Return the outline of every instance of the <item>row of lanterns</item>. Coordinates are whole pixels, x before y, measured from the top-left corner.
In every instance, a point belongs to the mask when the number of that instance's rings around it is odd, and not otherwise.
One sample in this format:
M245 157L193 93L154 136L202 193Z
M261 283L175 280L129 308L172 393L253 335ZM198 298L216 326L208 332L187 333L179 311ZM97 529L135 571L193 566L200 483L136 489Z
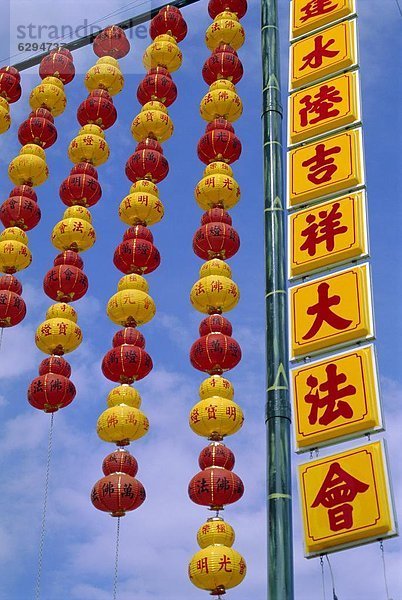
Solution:
M74 79L75 71L71 53L67 50L62 48L53 51L41 61L38 73L43 81L32 90L29 100L32 111L18 129L18 139L22 146L19 155L10 162L8 170L9 178L15 186L0 207L0 219L5 228L0 235L0 271L6 274L0 277L1 300L0 309L0 324L1 328L15 326L22 321L26 313L26 306L21 296L22 286L13 274L30 266L32 258L28 245L28 237L26 232L34 228L40 221L41 213L37 200L37 196L33 188L44 183L48 176L45 151L57 141L57 131L53 118L63 113L66 103L63 86ZM19 73L12 67L5 67L0 72L0 95L10 102L17 100L21 94Z
M141 396L131 384L148 376L153 366L152 359L145 349L145 339L138 329L154 317L156 309L155 304L149 293L149 286L144 276L156 270L160 263L160 256L149 227L162 220L164 212L157 184L167 176L169 169L161 144L170 138L173 132L173 124L168 113L168 108L177 97L177 90L170 73L180 68L182 57L178 44L186 35L187 27L180 11L174 7L166 6L151 20L150 33L153 40L143 54L143 63L148 72L137 88L137 96L142 108L131 124L131 132L137 143L134 153L127 160L125 172L132 184L128 195L121 201L118 212L120 218L128 227L115 251L113 259L114 265L124 274L118 284L117 293L110 298L107 307L107 313L111 321L122 328L113 337L113 347L105 355L102 362L102 371L105 377L118 384L109 394L107 401L108 407L99 417L97 427L98 436L103 440L117 445L117 449L104 460L103 467L104 476L93 486L91 498L95 507L119 518L142 504L146 496L144 487L135 477L138 468L136 460L125 447L146 434L149 427L148 419L141 410Z
M190 361L194 368L210 375L200 386L200 399L190 412L189 425L195 433L210 440L210 444L202 450L199 459L200 472L191 479L188 492L191 500L216 512L216 516L211 517L198 529L197 540L201 549L191 558L188 569L190 580L194 585L219 597L242 581L246 573L246 565L242 556L232 547L235 537L233 529L220 515L225 506L238 500L243 496L244 487L240 477L233 472L235 461L233 453L223 442L224 438L237 432L243 424L243 411L234 400L234 388L222 374L235 367L241 359L241 348L232 335L231 322L221 314L236 307L239 300L239 290L232 278L231 269L226 261L237 253L241 242L228 212L240 199L240 190L230 165L241 156L241 144L232 125L242 114L242 104L235 87L243 75L243 68L237 52L244 42L244 31L239 21L247 9L246 0L210 0L208 6L209 13L213 21L206 31L205 42L211 52L202 69L202 75L209 88L200 105L201 116L208 123L197 147L198 158L206 165L203 176L196 186L195 199L203 212L200 228L196 231L193 240L193 252L204 261L199 273L200 278L191 289L190 297L193 308L209 316L202 320L199 329L200 336L190 348Z
M78 106L77 119L81 128L68 146L68 156L74 165L69 175L62 183L59 190L60 199L66 207L61 220L54 227L51 236L51 241L59 253L54 260L53 266L44 276L43 287L45 294L56 302L47 311L45 320L36 330L35 341L39 349L51 357L42 362L39 368L39 377L33 380L28 391L28 400L35 407L52 414L71 403L76 393L74 386L70 380L71 368L62 355L73 351L82 343L82 332L77 322L78 316L71 304L84 296L88 289L88 279L83 270L84 264L80 254L93 246L96 236L89 209L100 200L102 192L98 177L97 168L109 158L109 148L103 131L112 126L116 120L117 115L111 96L121 91L124 81L113 52L113 36L108 36L112 27L97 36L94 43L100 60L86 73L85 84L90 95Z

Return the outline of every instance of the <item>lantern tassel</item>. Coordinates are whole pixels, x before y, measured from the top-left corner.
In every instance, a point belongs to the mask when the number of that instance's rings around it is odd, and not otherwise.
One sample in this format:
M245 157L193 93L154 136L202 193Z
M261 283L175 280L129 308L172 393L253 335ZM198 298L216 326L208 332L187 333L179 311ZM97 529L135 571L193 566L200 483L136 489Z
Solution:
M45 537L48 493L49 486L50 470L52 447L52 443L54 424L54 413L51 413L51 417L49 430L47 458L46 466L45 483L44 493L43 508L38 556L38 566L35 595L35 600L39 600L40 598L43 555Z
M120 517L117 517L116 539L115 565L114 577L113 594L113 600L117 600L118 573L118 569L119 551L120 529Z

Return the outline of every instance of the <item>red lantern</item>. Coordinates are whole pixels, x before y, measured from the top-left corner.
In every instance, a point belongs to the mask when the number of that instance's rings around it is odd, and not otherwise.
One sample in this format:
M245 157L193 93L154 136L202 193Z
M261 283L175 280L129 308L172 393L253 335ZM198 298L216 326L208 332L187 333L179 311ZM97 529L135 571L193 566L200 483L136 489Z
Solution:
M18 71L13 67L2 67L0 70L0 96L6 99L9 103L13 103L17 101L21 96L22 92L20 82L20 75Z
M227 224L232 226L232 219L229 213L223 208L217 207L210 209L203 214L201 220L201 225L205 225L209 223L215 222L219 222Z
M41 218L41 211L36 201L24 196L13 196L4 201L0 208L0 219L4 226L5 227L18 227L23 230L31 230L38 224Z
M219 314L212 314L207 317L201 321L199 328L200 336L205 336L211 333L222 333L225 335L232 336L232 326L229 320Z
M186 37L187 31L187 25L182 16L181 12L178 8L171 6L166 6L160 10L158 14L151 20L150 27L150 34L152 39L161 34L168 34L174 37L177 42L181 42Z
M36 203L37 199L37 196L34 190L31 186L25 185L19 185L21 186L17 186L12 189L9 195L10 197L17 196L23 196L31 199L35 201Z
M88 175L94 178L94 179L98 180L98 175L97 170L92 164L85 162L81 162L76 164L71 168L70 175L79 174L83 174Z
M98 202L102 195L102 190L100 184L97 180L97 173L96 178L92 175L86 172L88 163L80 163L73 168L70 174L62 183L59 189L59 194L63 203L68 206L79 205L87 207L93 206ZM77 170L78 165L82 165L82 171Z
M69 364L63 357L55 355L51 355L42 361L39 366L39 375L44 375L48 373L52 373L56 375L61 375L67 378L69 378L71 374L71 368Z
M231 122L226 119L222 117L217 117L206 125L206 127L205 131L207 132L212 131L217 129L222 130L227 130L233 133L235 133L234 127L233 126Z
M23 320L26 314L26 306L24 300L17 294L10 290L2 289L0 292L0 327L2 328L15 326Z
M0 290L7 290L12 292L17 295L21 295L22 291L22 286L18 279L14 276L9 274L7 275L0 275Z
M54 266L61 265L69 265L77 267L79 269L83 269L84 264L81 258L78 253L71 250L66 250L56 256L54 260Z
M153 138L149 138L149 137L140 141L137 145L135 149L136 153L137 151L146 150L155 150L161 154L163 155L163 148L161 144L156 140ZM163 67L158 67L161 68Z
M235 255L239 249L240 245L239 237L235 229L231 226L224 223L216 222L201 226L195 233L193 240L193 250L196 255L205 260L209 260L213 258L228 259Z
M233 469L235 462L235 457L232 451L223 444L219 442L213 442L202 450L199 456L199 465L201 469L205 469L214 466L222 467L230 471Z
M146 351L139 347L134 345L124 344L124 345L113 348L107 352L102 361L102 371L105 377L112 381L117 382L130 384L145 377L149 374L153 367L152 359Z
M47 373L36 378L32 381L28 390L28 401L34 407L49 413L54 412L66 406L72 402L75 396L76 392L74 384L68 378L58 374L51 373Z
M61 80L63 84L67 84L73 80L75 75L75 68L73 62L71 52L69 56L57 50L52 50L50 54L44 57L40 63L39 72L41 79L51 76L56 77Z
M138 464L134 456L132 456L126 449L120 449L111 453L103 459L102 469L105 476L116 473L124 473L134 478L138 471Z
M160 254L156 247L149 241L141 239L129 239L119 244L115 251L113 261L116 267L125 274L137 273L138 274L147 274L152 272L160 265Z
M111 56L116 59L122 58L127 55L130 49L130 44L124 32L120 27L114 25L106 28L97 35L93 43L93 48L94 52L98 57Z
M222 333L212 333L201 337L192 345L190 352L190 360L193 367L199 370L211 374L221 374L226 371L234 368L241 361L241 349L237 341L233 338Z
M194 476L190 482L188 489L190 499L195 503L204 506L208 506L214 510L219 510L223 509L224 505L231 504L239 500L242 496L244 492L244 486L240 478L236 474L229 470L221 467L209 467L204 469Z
M57 265L48 271L44 278L43 285L44 292L52 299L58 302L70 302L75 301L83 297L86 293L88 289L88 279L84 272L75 266L69 265Z
M139 507L144 501L146 497L145 490L141 482L125 473L114 473L101 478L94 486L91 493L91 500L96 509L109 513L115 517L122 517L126 513Z
M116 122L117 116L117 112L110 95L104 90L96 90L89 94L88 98L81 103L77 110L77 119L82 126L93 123L99 126L103 129L108 129Z
M158 101L163 103L167 107L171 105L177 98L177 88L168 71L166 68L158 66L157 68L152 68L140 83L137 90L137 98L141 105L143 105L150 101Z
M137 329L133 327L126 327L118 331L113 337L112 343L114 347L118 347L124 344L133 345L143 349L145 346L145 339L141 332Z
M216 48L205 62L202 70L202 74L205 82L209 85L220 79L225 79L230 81L236 85L241 79L243 75L243 66L235 50L230 45L222 44Z
M68 57L72 60L73 58L73 56L70 50L64 47L59 47L57 50L58 53L61 54L62 54Z
M141 225L136 225L131 227L126 230L123 236L123 241L131 239L143 239L153 243L153 236L149 228L145 226Z
M143 149L141 150L136 150L129 158L126 163L125 172L129 180L133 182L143 179L148 179L155 183L158 183L166 177L169 171L169 165L167 160L158 150Z
M247 0L209 0L208 7L208 11L211 18L213 19L219 14L224 11L229 11L235 13L240 20L247 12Z
M57 141L57 131L55 126L51 120L43 116L38 116L31 113L29 117L21 124L18 130L18 136L19 142L23 145L33 143L38 145L45 149L50 147ZM47 113L50 112L46 110Z
M239 159L242 148L240 140L234 133L226 129L210 129L198 140L197 153L200 160L206 164L216 161L222 161L230 164Z

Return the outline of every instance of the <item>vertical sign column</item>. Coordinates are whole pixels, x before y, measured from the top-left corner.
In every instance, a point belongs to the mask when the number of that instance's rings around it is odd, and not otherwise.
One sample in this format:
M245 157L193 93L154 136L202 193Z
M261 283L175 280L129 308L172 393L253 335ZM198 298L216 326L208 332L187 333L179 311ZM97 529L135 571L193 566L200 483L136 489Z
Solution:
M291 0L290 90L288 112L288 209L290 300L290 359L295 363L291 372L296 452L304 452L383 430L374 344L374 324L372 308L366 205L355 6L354 0ZM310 557L396 534L396 530L383 440L299 465L299 473L306 556Z

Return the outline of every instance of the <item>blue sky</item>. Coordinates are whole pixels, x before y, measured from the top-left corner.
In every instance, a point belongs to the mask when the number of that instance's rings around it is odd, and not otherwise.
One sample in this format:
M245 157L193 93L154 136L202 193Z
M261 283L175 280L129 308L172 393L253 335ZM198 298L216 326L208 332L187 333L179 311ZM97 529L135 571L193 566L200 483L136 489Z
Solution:
M197 334L201 316L191 308L188 295L202 262L192 253L191 242L201 216L192 192L203 171L195 147L205 128L197 107L207 88L200 73L208 53L202 39L210 20L204 0L183 11L190 33L181 45L184 57L182 69L173 75L180 95L169 111L175 125L174 137L163 146L170 165L170 175L159 186L166 217L152 231L162 258L161 267L147 278L158 310L154 320L142 328L155 368L138 386L151 427L148 435L130 447L139 462L139 476L149 495L142 507L122 520L119 599L124 600L184 600L208 597L189 582L186 571L188 559L197 551L196 532L208 513L187 499L187 483L198 470L197 455L206 444L187 427L188 412L198 399L198 386L204 377L189 364L188 351ZM87 296L75 304L84 336L82 347L67 357L72 366L77 395L72 405L56 414L54 446L43 579L42 600L110 600L113 573L115 520L93 508L88 497L93 484L101 475L102 460L113 448L96 438L96 420L106 406L106 395L111 386L101 374L100 364L116 329L104 314L107 300L115 292L120 273L113 267L112 255L125 230L117 215L117 207L130 188L123 168L134 147L129 125L139 109L135 90L144 73L140 59L149 40L133 39L131 53L119 63L126 77L125 89L115 100L119 120L106 134L112 158L98 170L104 196L92 211L97 237L96 245L83 255L90 286ZM35 347L33 335L51 301L42 292L42 281L56 253L50 242L51 230L64 211L57 190L72 166L67 157L67 145L77 130L76 109L86 94L82 77L96 59L90 47L75 53L76 79L66 87L68 108L56 121L59 139L47 153L51 176L37 191L42 213L40 225L28 234L34 263L20 275L29 314L21 325L5 332L0 355L1 472L0 567L0 599L24 600L32 596L34 588L49 417L30 407L25 394L43 356ZM244 408L246 419L243 429L226 443L236 453L236 470L247 488L241 501L225 510L225 518L236 530L235 548L245 556L249 571L242 585L227 594L230 599L266 597L264 370L264 275L259 22L259 3L252 1L243 22L248 40L239 52L246 74L237 87L244 103L244 116L234 125L243 145L242 158L233 166L243 197L231 214L241 240L241 250L229 263L242 294L238 307L228 315L243 352L243 362L229 375L235 387L235 400ZM394 0L362 0L358 1L361 75L377 348L394 491L401 521L402 471L400 464L400 433L402 429L402 323L399 299L402 293L400 176L401 19ZM378 543L332 556L339 600L375 600L385 597ZM0 58L9 56L17 26L33 18L28 9L35 5L35 23L81 23L95 20L94 12L76 0L63 6L56 2L11 0L10 13L0 24ZM0 138L0 194L4 200L12 187L7 177L8 162L19 152L16 130L29 111L28 95L39 80L36 67L22 75L24 95L11 109L13 127ZM296 483L294 487L295 585L297 600L321 600L319 560L306 561L303 555ZM399 538L385 542L391 598L402 598L400 570L402 548ZM280 2L283 103L286 107L288 39L288 1ZM127 4L121 0L96 2L97 17ZM118 20L132 13L118 14Z

